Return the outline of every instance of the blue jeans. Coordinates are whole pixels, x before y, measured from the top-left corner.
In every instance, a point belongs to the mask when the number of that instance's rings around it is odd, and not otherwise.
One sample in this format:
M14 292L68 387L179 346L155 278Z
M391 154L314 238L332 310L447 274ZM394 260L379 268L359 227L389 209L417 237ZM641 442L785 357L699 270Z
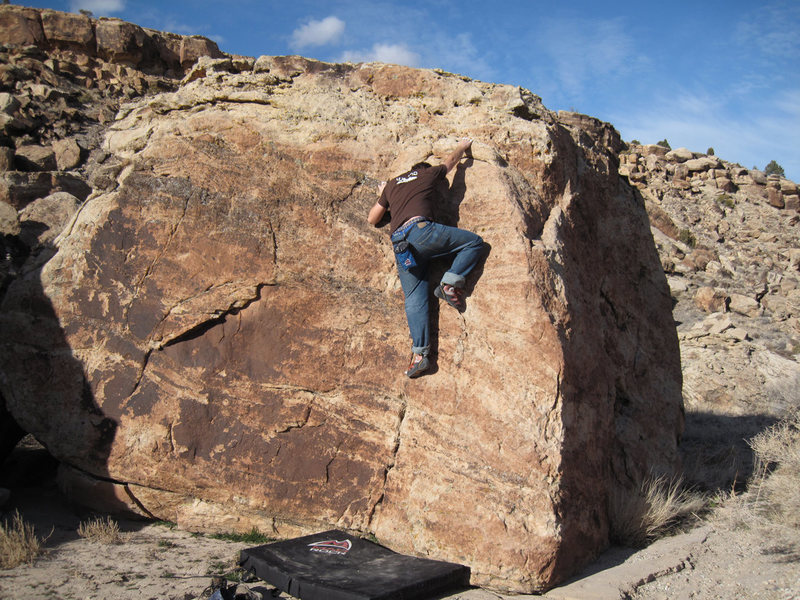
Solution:
M453 262L449 270L442 276L441 283L461 288L465 286L465 277L473 269L480 259L483 252L483 241L481 237L469 231L428 221L414 224L406 237L418 266L406 270L397 264L399 277L405 297L405 309L413 346L412 353L427 355L430 349L429 300L428 268L430 260L456 253Z

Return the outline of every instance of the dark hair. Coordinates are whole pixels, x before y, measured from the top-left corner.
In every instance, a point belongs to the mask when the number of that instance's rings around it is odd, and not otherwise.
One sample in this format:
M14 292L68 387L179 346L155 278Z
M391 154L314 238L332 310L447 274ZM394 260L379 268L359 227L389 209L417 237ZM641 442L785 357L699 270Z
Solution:
M431 166L429 163L425 162L419 162L415 164L414 164L411 169L412 171L415 170L426 168L430 168Z

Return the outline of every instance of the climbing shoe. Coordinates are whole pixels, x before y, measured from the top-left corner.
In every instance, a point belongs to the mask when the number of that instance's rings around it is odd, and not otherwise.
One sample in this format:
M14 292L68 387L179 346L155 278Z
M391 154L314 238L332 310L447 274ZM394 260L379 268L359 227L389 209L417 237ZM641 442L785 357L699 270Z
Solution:
M416 378L429 368L429 360L427 356L412 353L412 354L408 370L405 371L405 375L410 378Z
M464 290L448 284L441 283L434 291L435 296L443 300L460 312L464 312L465 306L463 297L464 293Z

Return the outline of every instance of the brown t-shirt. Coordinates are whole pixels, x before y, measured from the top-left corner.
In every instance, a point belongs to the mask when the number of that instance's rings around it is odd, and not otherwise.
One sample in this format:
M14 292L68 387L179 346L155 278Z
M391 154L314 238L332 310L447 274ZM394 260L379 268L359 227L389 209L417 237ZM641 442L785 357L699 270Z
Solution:
M432 219L433 213L431 200L433 192L439 179L446 177L447 169L445 165L438 166L426 167L406 172L388 181L378 201L380 205L389 210L391 214L390 229L392 233L400 227L404 222L413 217L420 216Z

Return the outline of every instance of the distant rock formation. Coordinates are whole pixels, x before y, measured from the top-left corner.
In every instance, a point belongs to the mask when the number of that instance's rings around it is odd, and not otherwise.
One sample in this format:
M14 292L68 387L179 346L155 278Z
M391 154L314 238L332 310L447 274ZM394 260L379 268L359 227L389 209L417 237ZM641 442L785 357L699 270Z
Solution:
M757 412L780 414L800 401L800 264L799 226L800 220L800 189L794 182L681 148L671 151L659 146L632 146L622 154L620 172L631 180L645 198L661 260L677 302L675 310L684 356L684 398L692 408L727 410L741 414Z
M706 489L730 489L747 481L753 462L746 441L772 420L800 405L800 251L798 187L794 182L681 148L671 151L659 146L632 146L620 155L620 172L628 177L644 197L663 267L670 285L681 346L683 377L683 394L687 409L694 415L681 443L688 482ZM726 428L708 423L726 421Z
M4 45L17 47L34 46L50 51L66 51L75 53L77 66L83 66L89 63L86 59L96 58L108 63L122 64L150 74L177 76L201 56L224 57L215 42L201 36L185 36L148 29L114 18L95 19L85 15L7 5L0 6L0 29ZM85 81L94 79L91 73L78 75Z

